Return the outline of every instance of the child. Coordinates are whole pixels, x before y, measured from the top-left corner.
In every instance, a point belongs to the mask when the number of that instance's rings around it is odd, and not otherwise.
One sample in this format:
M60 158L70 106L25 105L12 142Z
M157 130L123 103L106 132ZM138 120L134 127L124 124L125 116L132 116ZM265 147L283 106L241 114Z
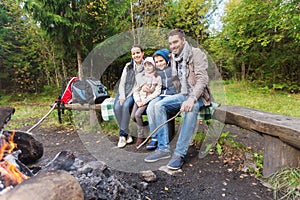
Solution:
M158 126L161 124L155 124L155 116L154 109L155 103L156 103L161 100L165 97L171 95L176 94L176 89L174 85L173 84L171 74L171 69L169 59L169 50L165 49L161 49L156 51L153 55L157 70L156 71L161 78L162 80L162 85L161 94L150 102L147 108L147 114L149 123L150 131L151 132ZM157 139L157 135L154 133L151 138L151 141L147 144L146 149L149 150L155 150L157 147L158 142Z
M138 134L136 145L137 148L143 141L143 138L145 138L144 132L145 127L143 122L142 115L145 111L147 107L147 104L153 99L160 95L162 83L161 78L156 72L155 69L155 65L154 61L152 57L147 57L144 62L144 71L136 76L136 82L137 84L133 94L134 101L135 103L132 110L131 117L137 124L138 132L137 130ZM146 92L143 88L145 87L149 88Z

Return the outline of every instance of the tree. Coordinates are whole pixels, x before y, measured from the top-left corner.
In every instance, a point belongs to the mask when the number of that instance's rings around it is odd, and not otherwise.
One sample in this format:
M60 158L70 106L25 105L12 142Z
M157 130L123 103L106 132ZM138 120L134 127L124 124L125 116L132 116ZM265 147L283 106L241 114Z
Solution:
M299 8L297 1L279 1L281 0L272 1L242 0L238 1L231 0L227 5L226 10L226 14L223 20L224 25L221 34L216 36L218 43L214 43L216 47L220 49L231 63L224 67L229 69L234 66L233 73L237 73L240 79L257 80L257 82L263 82L266 87L285 89L291 91L299 88L300 83L299 48L300 39L299 34L300 27Z
M46 58L45 47L49 46L45 42L43 34L38 30L35 24L32 24L30 20L24 15L20 6L11 0L5 0L0 3L0 21L1 25L0 30L0 41L1 45L0 49L1 81L7 90L12 90L13 87L16 92L22 91L33 92L41 91L39 86L44 85L45 81L45 75L48 70L43 67L50 60Z

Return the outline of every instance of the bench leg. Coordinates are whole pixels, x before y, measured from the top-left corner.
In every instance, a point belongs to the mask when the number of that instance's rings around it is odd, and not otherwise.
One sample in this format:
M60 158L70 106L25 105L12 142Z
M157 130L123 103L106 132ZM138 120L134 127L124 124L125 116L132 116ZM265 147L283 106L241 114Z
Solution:
M300 150L293 147L285 143L279 139L268 135L264 135L264 151L263 172L263 176L266 177L270 176L273 173L279 170L284 167L300 167Z

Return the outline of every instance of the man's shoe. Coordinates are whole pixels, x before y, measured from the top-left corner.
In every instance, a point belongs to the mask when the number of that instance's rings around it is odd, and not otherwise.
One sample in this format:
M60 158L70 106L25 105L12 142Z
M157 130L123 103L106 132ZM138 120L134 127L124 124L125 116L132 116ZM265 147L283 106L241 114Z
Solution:
M176 155L173 155L172 159L170 160L167 166L168 168L172 170L176 170L181 168L184 162L184 158Z
M155 150L157 148L158 142L159 141L153 140L148 144L147 143L146 149L149 150Z
M152 153L143 160L146 162L155 162L162 159L166 159L171 157L170 154L170 152L166 152L161 150L156 150L156 151Z
M126 137L124 136L120 136L117 146L120 148L121 148L125 147L127 143L126 142Z
M128 135L127 138L126 143L129 144L133 142L133 140L132 136Z

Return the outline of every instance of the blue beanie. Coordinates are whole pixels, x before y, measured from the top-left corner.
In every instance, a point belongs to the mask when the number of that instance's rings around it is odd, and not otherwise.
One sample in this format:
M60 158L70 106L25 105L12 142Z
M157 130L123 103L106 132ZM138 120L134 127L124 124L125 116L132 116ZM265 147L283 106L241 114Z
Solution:
M159 49L161 50L157 50L153 55L153 57L157 55L159 55L163 57L166 61L168 64L169 62L169 50L165 49Z

